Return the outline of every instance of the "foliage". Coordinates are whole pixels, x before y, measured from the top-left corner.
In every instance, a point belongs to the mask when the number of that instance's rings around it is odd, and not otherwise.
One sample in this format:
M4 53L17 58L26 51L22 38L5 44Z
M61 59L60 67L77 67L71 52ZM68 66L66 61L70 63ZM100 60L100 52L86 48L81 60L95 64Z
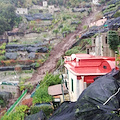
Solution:
M109 47L113 50L116 51L119 44L119 37L117 31L113 31L111 29L108 33L108 38L109 42L107 43L109 43Z
M78 46L79 47L74 47L71 49L70 49L67 51L65 53L66 56L69 56L73 54L80 53L80 47Z
M55 75L47 73L46 74L44 78L42 82L41 80L41 86L44 82L45 84L45 86L49 86L59 84L61 83L61 78L60 80L59 75ZM46 83L46 81L47 81L47 82Z
M0 97L0 105L1 107L5 107L6 103L5 104L5 100Z
M16 107L15 112L13 112L9 115L5 114L2 119L3 120L24 120L24 118L26 114L25 115L26 110L30 109L27 107L29 106L23 105L19 105L21 106Z
M57 35L59 31L60 30L56 29L52 31L54 32L52 33L56 33L55 34L57 38Z
M1 4L0 2L0 35L2 35L5 31L9 31L12 30L13 26L21 21L20 19L22 18L16 16L15 11L15 7L7 3L8 4L6 4L2 2Z
M42 110L48 118L49 116L49 115L53 113L53 108L50 106L45 106L37 107L33 106L33 108L32 106L30 110L31 114L34 114Z
M3 43L0 47L0 49L4 50L6 46L6 43Z
M34 105L36 103L43 103L52 101L52 95L51 97L48 93L48 86L59 84L61 83L61 78L60 80L59 75L54 75L47 73L46 74L44 78L40 83L40 86L35 93L34 98L33 96L33 101Z
M120 17L120 11L119 11L114 14L114 18Z
M87 29L87 25L84 25L83 28L84 30Z
M16 112L20 113L24 112L29 109L27 105L19 105L21 106L17 106L15 109Z
M36 90L38 91L36 91L34 96L33 97L33 101L34 105L36 103L43 103L52 101L52 95L51 97L48 93L48 87L46 86L42 87L41 87Z

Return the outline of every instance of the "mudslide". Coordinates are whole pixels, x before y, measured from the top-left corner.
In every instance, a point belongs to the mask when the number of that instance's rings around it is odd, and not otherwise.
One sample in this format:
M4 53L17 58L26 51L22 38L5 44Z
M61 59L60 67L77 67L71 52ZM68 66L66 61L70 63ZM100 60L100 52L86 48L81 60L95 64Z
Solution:
M83 33L86 31L82 31L83 25L89 25L89 24L93 19L96 14L100 11L95 12L97 11L93 12L88 16L83 19L82 20L82 24L79 25L77 30L73 33L71 33L66 37L58 44L53 48L48 59L42 66L38 68L36 73L34 73L30 80L27 82L34 84L38 83L41 79L42 80L43 77L45 76L46 72L53 72L55 70L57 61L61 58L60 57L64 55L65 51L67 51L76 41L75 37L77 37L75 36Z

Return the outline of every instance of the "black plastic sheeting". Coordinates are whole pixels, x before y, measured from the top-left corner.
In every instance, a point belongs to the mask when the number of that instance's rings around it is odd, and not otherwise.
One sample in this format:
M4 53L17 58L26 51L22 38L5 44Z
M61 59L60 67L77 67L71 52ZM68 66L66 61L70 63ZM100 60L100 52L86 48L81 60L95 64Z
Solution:
M9 59L15 59L13 60L17 59L17 53L15 53L9 52L11 53L6 52L5 55L6 58Z
M86 88L82 93L78 99L77 102L73 103L64 103L64 104L60 106L60 108L56 110L49 120L120 120L120 116L118 114L118 110L120 107L120 71L113 69L111 72L103 76L99 77L96 78L94 83L93 83Z
M12 52L23 51L27 51L28 53L33 52L39 52L44 53L48 52L48 48L44 46L47 44L41 43L36 43L38 44L28 45L19 45L15 44L11 45L6 45L6 52ZM42 46L43 46L43 47L42 48Z
M37 14L33 14L25 15L26 19L29 21L33 21L37 19L44 20L53 20L53 16L51 14L47 13L43 14L44 13L41 13Z
M116 29L120 27L120 17L118 17L112 20L107 20L104 25L107 25L109 29L113 29L111 28L114 27L116 24L117 28Z
M30 115L26 117L25 116L25 120L47 120L47 118L43 112L44 111L41 111L35 114L31 115Z
M97 33L103 33L109 31L111 28L111 30L114 29L118 29L120 26L120 17L116 17L118 18L108 20L105 22L103 26L98 26L100 27L94 26L88 29L90 30L88 31L83 34L82 35L80 39L90 38L91 37Z
M14 71L15 69L15 67L13 66L6 66L4 67L0 67L0 71ZM31 65L20 65L21 69L24 70L31 70L33 67L33 69L36 68Z
M34 59L35 57L35 52L31 52L30 54L29 52L28 58L30 59Z
M0 39L0 44L4 43L8 43L10 41L7 39Z

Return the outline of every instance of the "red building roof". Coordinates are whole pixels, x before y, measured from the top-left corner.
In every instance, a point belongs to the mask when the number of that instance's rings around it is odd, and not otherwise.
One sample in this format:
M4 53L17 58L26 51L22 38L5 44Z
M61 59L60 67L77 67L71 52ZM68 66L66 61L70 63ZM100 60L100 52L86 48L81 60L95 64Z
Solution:
M109 72L114 68L115 68L115 57L105 57L99 56L101 57L96 57L91 55L85 54L74 54L70 56L65 56L65 67L69 70L74 74L78 76L82 75L86 76L84 75L103 75Z

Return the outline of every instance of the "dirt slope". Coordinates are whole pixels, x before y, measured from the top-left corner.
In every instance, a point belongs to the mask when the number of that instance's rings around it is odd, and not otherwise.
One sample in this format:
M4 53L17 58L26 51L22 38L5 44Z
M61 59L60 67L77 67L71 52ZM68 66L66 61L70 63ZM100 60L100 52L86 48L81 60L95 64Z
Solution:
M61 41L63 42L61 42L55 46L52 50L50 54L50 56L46 62L40 67L38 68L36 74L35 72L29 81L30 83L34 84L39 82L44 76L46 72L53 72L55 69L57 61L59 60L62 55L64 55L65 51L69 49L76 41L75 36L80 34L85 32L83 31L82 30L83 25L89 25L89 24L93 19L95 15L96 14L98 14L96 13L100 11L95 11L92 13L87 17L86 17L82 20L82 24L78 26L78 30L77 30L73 33L70 34Z

